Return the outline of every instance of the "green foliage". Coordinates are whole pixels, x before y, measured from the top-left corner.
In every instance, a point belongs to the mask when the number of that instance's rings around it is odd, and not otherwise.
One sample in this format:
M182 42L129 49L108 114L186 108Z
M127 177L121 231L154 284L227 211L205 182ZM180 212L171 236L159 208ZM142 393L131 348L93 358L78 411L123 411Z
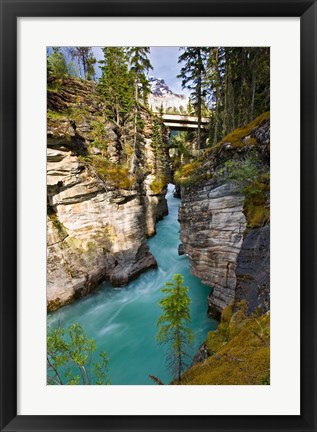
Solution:
M270 97L270 52L269 48L252 47L210 47L208 53L205 80L205 85L212 112L209 132L210 142L215 145L223 136L228 134L233 130L249 122L261 113L269 109Z
M68 70L67 63L65 57L63 53L59 47L53 47L53 53L47 57L47 62L48 74L48 78L53 77L56 79L61 79L68 75L69 71Z
M188 363L191 358L189 354L192 347L194 337L193 333L187 325L191 322L189 305L191 301L188 295L188 289L184 284L184 278L179 274L175 274L171 281L166 282L164 287L161 291L166 295L159 303L162 309L163 314L159 318L157 322L159 329L157 336L157 341L161 344L168 344L170 351L168 357L168 366L171 370L175 378L179 381L181 380L181 374L185 369Z
M147 97L150 91L149 84L146 74L149 70L153 68L147 55L151 52L149 47L128 47L127 50L127 54L130 66L130 71L134 84L135 100L138 104L139 99L142 99L145 105L147 104Z
M257 161L255 152L251 152L248 158L244 160L228 160L225 164L224 176L227 178L235 181L240 189L241 193L245 194L244 211L247 221L247 226L251 228L261 227L269 222L270 216L269 206L267 202L270 189L270 173L265 171L269 168L267 167L260 166Z
M209 49L205 47L184 47L182 53L179 57L178 62L183 64L180 73L177 77L182 79L182 87L191 90L190 99L198 119L197 138L197 148L199 151L201 144L201 126L202 108L204 107L205 103L206 90L204 84L205 80L207 55Z
M96 60L94 56L92 51L92 47L68 47L67 49L69 56L74 60L77 65L78 76L84 79L91 80L95 80L95 72L94 65L96 64Z
M96 147L102 151L104 153L106 153L108 144L109 141L105 139L106 130L105 129L105 123L104 119L100 119L102 120L91 120L90 125L93 129L91 136L95 139L92 141L92 145Z
M259 167L254 153L251 153L247 159L243 160L229 160L225 162L225 167L224 174L227 180L234 180L238 185L242 192L246 185L252 182L259 177Z
M104 47L102 50L104 54L104 60L100 61L102 74L98 84L97 88L104 100L106 109L106 114L113 118L117 123L118 125L122 123L125 117L130 111L134 105L134 97L133 90L134 86L133 77L128 68L128 60L124 48L118 47Z
M177 149L177 155L182 156L186 159L190 157L191 153L191 151L192 143L190 139L190 135L188 131L181 131L172 137L171 142L171 147Z
M163 179L166 177L166 146L164 141L163 130L163 123L161 119L155 116L152 122L152 140L153 148L155 156L155 165L154 169L155 173L158 178Z
M82 327L77 322L66 329L59 327L52 329L48 329L47 340L47 383L54 385L70 385L109 384L107 379L108 365L108 358L106 353L102 352L96 357L94 354L96 350L95 341L87 337Z

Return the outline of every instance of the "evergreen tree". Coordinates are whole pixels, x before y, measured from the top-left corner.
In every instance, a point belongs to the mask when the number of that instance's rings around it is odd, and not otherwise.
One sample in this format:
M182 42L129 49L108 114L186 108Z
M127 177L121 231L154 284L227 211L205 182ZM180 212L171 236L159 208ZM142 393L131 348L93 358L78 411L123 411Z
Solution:
M187 88L191 90L191 98L197 117L198 124L197 135L197 148L199 151L201 144L201 119L202 115L201 113L205 95L206 94L204 86L205 71L206 65L206 57L208 52L208 48L202 47L184 47L186 48L181 48L184 52L179 56L178 63L185 62L184 66L182 67L178 78L182 78L182 87Z
M190 311L189 306L191 301L188 295L188 289L184 284L184 278L179 274L175 274L170 282L166 282L162 292L167 295L160 302L163 313L159 318L157 322L159 329L157 336L157 341L162 344L168 344L170 349L167 359L168 365L177 381L181 381L181 374L189 364L191 360L189 353L192 347L194 337L192 332L187 325L190 321Z
M86 79L89 80L95 80L96 78L95 65L97 61L96 60L96 59L92 53L90 53L87 59L86 66L87 64Z
M234 128L243 126L265 111L269 109L270 81L269 58L269 48L247 47L214 47L209 50L207 61L206 83L212 111L210 129L210 140L213 144L217 142L224 136L231 132Z
M102 50L104 54L104 60L100 61L102 74L97 87L101 95L103 96L106 108L106 114L112 117L118 125L122 124L127 113L129 113L134 104L133 81L132 76L128 69L128 61L124 49L120 47L104 47Z
M68 68L67 64L66 59L60 47L52 47L53 52L52 53L52 54L47 57L47 66L48 78L53 77L59 79L61 79L68 75Z
M163 137L163 123L162 118L156 117L153 118L152 127L153 132L152 135L152 139L153 147L155 155L155 164L154 168L155 174L158 178L166 177L166 164L165 166L166 158L166 149Z
M141 98L146 105L147 103L147 97L150 90L148 80L146 74L152 66L147 56L150 51L150 47L129 47L126 50L127 58L129 62L131 79L133 80L134 96L134 110L133 108L134 124L133 151L130 166L130 174L134 174L135 168L136 154L138 150L138 138L143 129L143 124L140 113L139 104Z
M67 50L72 59L77 61L78 76L84 79L90 80L95 78L95 72L94 67L96 60L92 52L92 47L68 47Z
M127 53L128 57L131 71L134 83L134 93L135 101L138 103L141 98L146 105L147 103L147 97L150 91L149 84L148 80L146 75L149 70L153 68L148 57L150 51L150 47L127 47Z
M210 49L207 61L207 69L206 80L207 92L211 109L210 136L210 143L216 144L219 140L221 136L222 120L221 121L223 87L222 89L222 78L224 75L224 49L220 47L214 47Z

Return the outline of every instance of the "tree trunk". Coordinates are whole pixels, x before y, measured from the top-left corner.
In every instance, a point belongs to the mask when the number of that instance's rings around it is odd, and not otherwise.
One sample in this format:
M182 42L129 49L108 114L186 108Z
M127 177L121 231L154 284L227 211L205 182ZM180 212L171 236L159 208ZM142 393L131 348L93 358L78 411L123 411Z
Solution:
M254 113L255 94L256 84L256 77L254 72L252 75L252 93L251 102L250 117L250 121L252 121Z
M218 63L218 48L215 48L214 52L215 54L215 67L214 65L215 70L216 90L216 99L215 114L214 137L213 141L214 145L218 142L219 116L219 89L220 81Z
M134 116L134 131L133 144L133 148L129 173L132 174L134 173L135 167L136 150L137 144L137 130L138 110L138 86L137 79L135 79L135 84L134 82L135 90L135 100L136 106Z
M197 116L198 120L197 139L197 150L200 150L201 144L201 115L202 95L202 61L201 56L199 51L198 54L198 65L199 67L197 85Z
M197 115L198 122L197 137L197 150L200 150L201 142L201 92L200 94L201 89L201 85L198 84L197 91L199 92L197 96L198 96L198 100Z

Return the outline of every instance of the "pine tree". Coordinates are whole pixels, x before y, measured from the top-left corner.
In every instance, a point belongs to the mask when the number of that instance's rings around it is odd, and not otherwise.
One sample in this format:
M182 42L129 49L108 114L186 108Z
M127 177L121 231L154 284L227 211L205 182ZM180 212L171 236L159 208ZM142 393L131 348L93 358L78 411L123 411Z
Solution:
M191 90L191 98L197 117L198 124L197 135L197 149L199 150L201 146L201 112L205 94L204 82L206 62L206 57L208 52L208 48L202 47L187 47L181 48L184 52L179 56L178 63L184 62L186 64L181 68L181 72L177 77L182 79L182 87L187 88Z
M127 113L129 113L134 104L133 83L132 76L128 69L128 61L124 49L120 47L104 47L102 50L104 54L104 60L100 61L102 74L97 87L101 95L103 96L106 108L106 114L112 117L118 125L122 124Z
M152 123L152 131L153 129L152 137L152 141L155 157L155 164L154 168L155 174L157 178L161 179L166 176L166 153L165 155L166 148L163 137L163 123L162 118L154 116Z
M147 103L147 97L150 91L149 84L148 80L146 75L149 70L153 68L148 57L150 51L150 47L127 47L127 53L131 71L134 83L134 96L137 104L141 98L146 105Z
M93 54L94 53L90 53L87 59L87 63L86 61L87 66L86 79L89 80L95 80L96 78L96 74L95 69L94 67L97 61Z
M243 126L265 111L269 109L270 84L269 53L269 48L247 47L215 47L210 49L207 58L207 71L206 75L207 91L210 101L212 111L210 129L210 141L214 143L218 142L223 136L231 132L234 128Z
M140 113L139 104L141 98L146 106L147 104L147 97L150 90L149 87L149 83L146 74L152 66L147 56L150 51L150 47L129 47L126 49L127 57L129 62L131 79L133 80L134 94L134 108L133 112L134 120L134 126L133 149L130 166L130 174L134 174L135 168L136 155L138 148L138 137L143 128L143 124Z
M63 78L68 75L68 68L67 64L66 59L60 47L53 47L52 50L53 50L52 54L47 57L48 77L53 77L59 79Z
M184 284L184 278L179 274L174 274L172 281L166 282L164 287L161 291L167 295L160 302L163 313L159 318L157 322L159 329L157 336L157 341L161 344L168 344L170 351L167 358L168 362L168 366L171 370L175 379L179 382L181 379L181 375L191 360L190 353L194 337L193 333L188 326L190 322L190 311L189 306L191 301L188 295L188 289Z
M90 80L95 78L95 72L94 67L96 60L92 52L92 47L68 47L67 50L72 59L77 61L78 76L84 79Z

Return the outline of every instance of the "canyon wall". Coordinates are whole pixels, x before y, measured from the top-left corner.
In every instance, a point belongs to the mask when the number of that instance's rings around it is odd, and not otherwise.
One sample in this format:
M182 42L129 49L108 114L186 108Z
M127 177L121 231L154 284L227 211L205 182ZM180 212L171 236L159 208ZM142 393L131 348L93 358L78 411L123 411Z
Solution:
M47 182L47 310L54 310L92 291L98 284L107 278L115 286L122 286L148 268L156 266L156 262L147 245L147 237L155 233L155 223L167 213L167 205L165 197L167 179L157 178L157 150L153 144L152 118L146 110L141 111L144 125L144 135L137 149L132 150L131 137L133 125L127 120L125 129L106 119L103 112L103 105L95 89L94 84L76 79L68 79L55 91L48 91ZM165 172L168 172L168 155L161 155L160 163L166 164ZM132 175L129 168L134 157ZM164 140L168 138L165 130Z
M223 309L234 301L247 300L250 313L258 308L264 312L269 310L269 290L270 286L269 275L269 233L269 160L270 130L269 115L266 113L245 127L237 130L223 139L221 143L207 151L199 163L196 162L193 169L189 166L183 168L183 173L190 172L186 179L180 172L179 176L182 180L181 194L182 198L179 214L181 229L180 236L184 251L189 257L191 272L201 279L203 283L212 288L208 301L210 315L219 318Z

